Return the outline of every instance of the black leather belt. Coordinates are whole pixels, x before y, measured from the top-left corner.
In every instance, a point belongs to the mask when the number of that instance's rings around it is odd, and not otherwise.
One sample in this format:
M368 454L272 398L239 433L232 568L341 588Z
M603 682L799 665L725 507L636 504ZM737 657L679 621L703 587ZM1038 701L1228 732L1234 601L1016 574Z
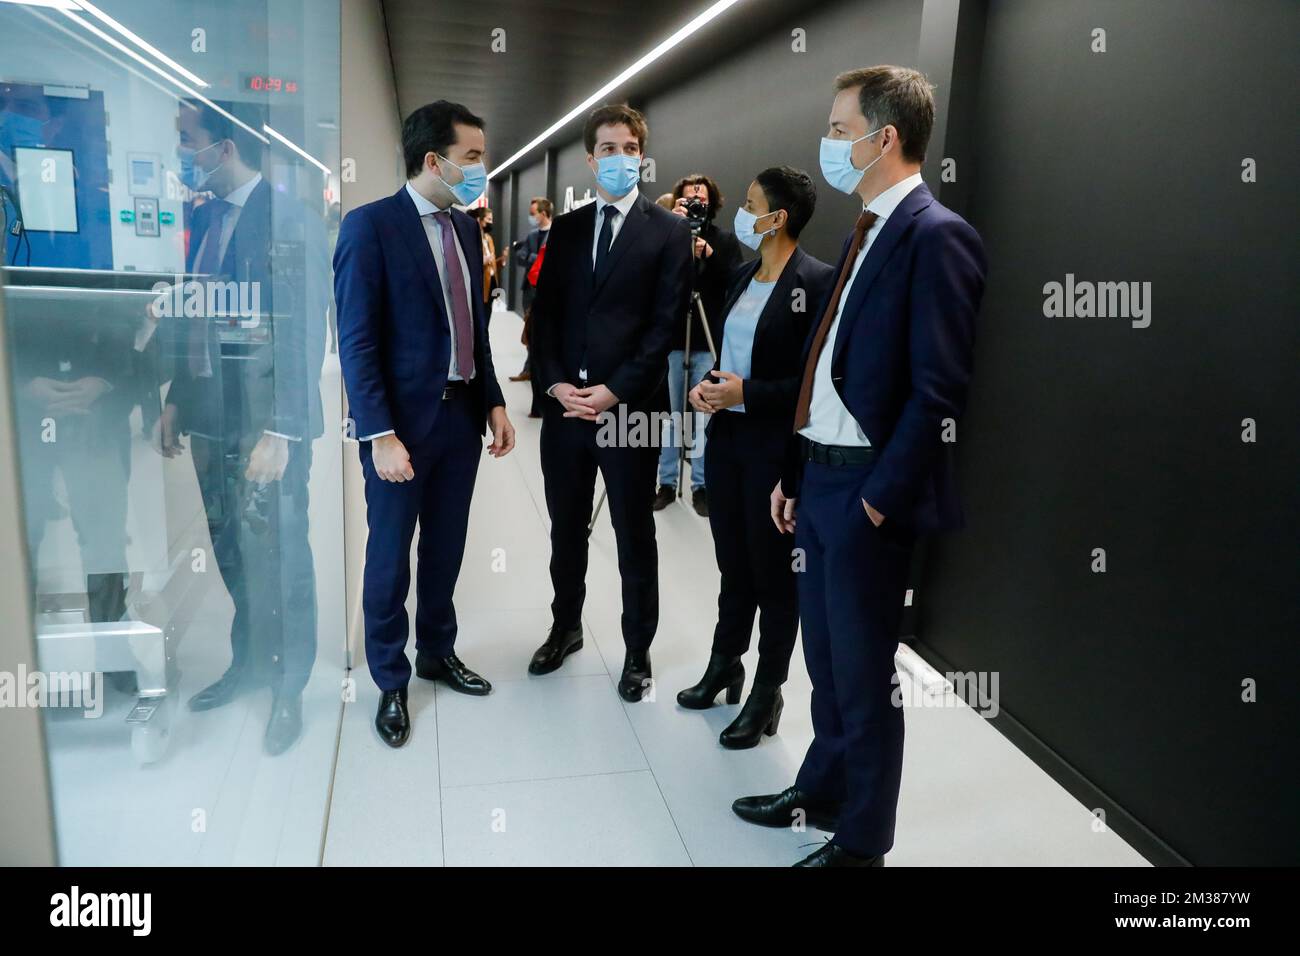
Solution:
M447 400L455 397L464 391L467 387L468 383L456 380L448 380L445 385L442 396L442 400Z
M877 453L874 448L866 446L835 446L822 444L804 438L805 460L833 466L859 465L869 463Z

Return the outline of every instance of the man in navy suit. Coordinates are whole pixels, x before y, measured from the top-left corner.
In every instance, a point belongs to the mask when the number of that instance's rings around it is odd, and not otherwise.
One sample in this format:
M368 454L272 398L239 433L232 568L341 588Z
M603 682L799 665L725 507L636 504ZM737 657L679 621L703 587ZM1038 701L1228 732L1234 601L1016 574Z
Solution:
M804 348L804 368L786 469L771 498L772 518L783 532L792 532L807 565L798 582L805 659L813 686L812 711L814 738L793 786L778 794L741 798L732 805L736 814L755 823L786 827L797 817L836 835L797 866L879 866L892 846L903 755L903 713L893 700L897 678L894 661L911 553L917 535L955 529L963 522L954 476L952 437L965 404L971 370L975 320L984 288L985 260L981 239L969 224L935 200L919 175L933 123L934 103L926 77L913 69L879 66L841 74L821 151L822 174L833 187L860 198L862 208L840 258L837 281Z
M260 174L265 148L262 110L248 104L215 104L186 100L179 105L180 152L188 185L205 199L192 210L186 267L200 282L235 287L240 306L258 304L257 315L240 315L240 324L254 329L258 337L230 345L224 358L217 326L230 323L224 314L203 315L181 323L171 384L155 430L155 445L167 458L182 454L180 436L188 434L217 566L234 605L230 636L231 662L221 677L195 694L187 706L201 712L223 706L251 687L271 686L273 700L263 746L270 755L284 753L303 730L301 698L315 661L317 617L314 564L309 540L308 497L313 440L324 432L318 383L325 347L323 312L308 310L301 278L322 248L309 242L296 269L272 256L275 224L296 216L309 222L293 200L280 199Z
M551 530L552 626L547 640L534 654L529 670L537 675L555 670L583 641L581 622L596 471L603 475L616 540L622 588L622 628L626 653L617 692L630 703L640 700L651 679L649 650L658 622L657 553L653 512L659 423L648 424L653 413L668 411L667 357L675 327L684 320L689 301L692 246L689 224L639 193L640 169L648 133L644 117L630 106L615 104L600 107L588 117L583 130L588 164L597 179L597 200L557 218L552 226L532 308L532 373L550 398L542 417L541 458ZM603 442L600 415L620 412L629 424L627 441ZM636 420L647 423L640 431L648 440L634 440Z
M340 358L363 467L369 532L363 586L366 651L371 674L381 692L375 727L384 741L395 748L405 743L411 731L406 695L411 669L405 650L409 627L405 604L410 584L409 552L417 521L421 529L417 552L416 675L442 681L463 694L486 695L492 687L455 655L457 624L452 599L463 556L470 506L486 424L494 435L488 453L499 458L514 448L514 436L493 367L479 285L483 273L482 244L477 221L452 205L474 203L486 185L484 122L462 105L439 100L415 110L403 123L402 140L408 182L392 196L354 209L342 222L334 258Z

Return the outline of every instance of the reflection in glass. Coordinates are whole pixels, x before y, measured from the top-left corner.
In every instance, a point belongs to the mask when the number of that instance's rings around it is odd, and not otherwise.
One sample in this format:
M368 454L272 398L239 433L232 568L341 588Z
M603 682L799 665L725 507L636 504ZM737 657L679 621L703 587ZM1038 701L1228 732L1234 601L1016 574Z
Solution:
M46 721L61 862L87 864L316 862L338 718L343 644L340 434L323 423L340 420L337 362L330 335L330 257L336 202L338 70L338 5L267 0L181 3L105 0L97 5L163 54L146 67L75 12L0 2L0 202L5 212L3 292L29 551L34 582L39 669L79 691L73 706L47 707ZM293 77L293 87L248 84L249 77Z

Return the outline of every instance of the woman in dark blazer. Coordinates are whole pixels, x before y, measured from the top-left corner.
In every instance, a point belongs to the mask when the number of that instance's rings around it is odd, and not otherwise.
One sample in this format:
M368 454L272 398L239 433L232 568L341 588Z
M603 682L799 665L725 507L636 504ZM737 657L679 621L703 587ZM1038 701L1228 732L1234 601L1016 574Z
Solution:
M713 373L689 392L693 408L712 415L708 430L705 477L721 585L711 657L701 681L677 695L683 708L706 709L724 689L730 704L739 703L745 675L741 657L748 650L755 614L759 615L759 660L751 693L736 719L720 735L720 744L731 749L748 749L777 730L783 705L780 687L786 679L798 629L797 589L789 539L782 537L770 518L769 495L780 478L802 374L801 352L819 308L833 285L833 268L798 249L798 236L814 212L817 192L810 176L787 166L762 171L750 186L744 206L736 212L736 236L761 256L734 271L723 312L721 344Z

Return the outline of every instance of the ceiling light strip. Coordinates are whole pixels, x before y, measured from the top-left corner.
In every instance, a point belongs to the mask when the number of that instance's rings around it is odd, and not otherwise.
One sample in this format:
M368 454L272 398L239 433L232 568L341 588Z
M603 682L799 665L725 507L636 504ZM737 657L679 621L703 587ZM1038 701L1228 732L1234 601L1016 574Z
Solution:
M743 0L718 0L713 4L597 90L489 173L488 178L492 178L528 153L609 94L730 8Z
M75 6L85 11L109 26L147 52L201 88L209 87L208 83L166 55L87 0L76 0Z
M167 73L157 66L94 25L78 16L75 12L66 9L61 11L68 18L90 32L148 68L197 100L205 104L254 136L263 143L269 145L269 140L260 132L249 126L189 86Z
M328 176L331 172L330 168L283 135L268 125L263 124L263 130L294 152L316 166Z

